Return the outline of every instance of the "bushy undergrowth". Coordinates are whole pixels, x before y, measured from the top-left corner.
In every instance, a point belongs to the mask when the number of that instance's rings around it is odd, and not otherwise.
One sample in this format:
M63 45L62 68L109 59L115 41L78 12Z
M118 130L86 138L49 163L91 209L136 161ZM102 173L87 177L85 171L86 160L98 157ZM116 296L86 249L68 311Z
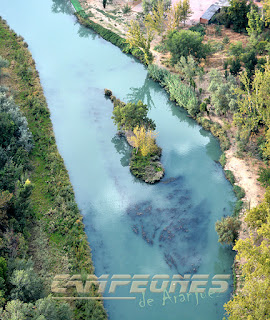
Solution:
M225 153L221 153L223 154L221 155L219 161L222 167L224 168L226 164L227 161Z
M270 168L260 168L258 181L261 182L264 187L266 187L270 186Z
M196 119L197 122L202 125L202 127L206 130L210 131L213 135L219 139L221 150L222 148L222 151L228 150L230 147L230 142L226 132L222 127L220 124L212 122L212 121L202 117L198 116Z
M138 178L144 180L144 181L149 179L149 172L150 170L156 172L162 171L164 170L161 165L160 162L156 161L160 158L161 152L161 148L157 148L157 152L156 153L147 155L146 157L141 155L140 151L136 153L136 150L133 150L132 155L130 162L130 169L133 175Z
M172 74L165 69L160 68L155 65L150 65L148 68L148 72L150 77L161 84L169 94L171 100L176 102L180 106L185 108L192 117L195 117L199 110L199 106L195 91L189 86L185 84L180 80L179 76Z
M227 181L228 179L233 186L235 182L235 178L232 172L233 171L227 170L225 170L225 174Z

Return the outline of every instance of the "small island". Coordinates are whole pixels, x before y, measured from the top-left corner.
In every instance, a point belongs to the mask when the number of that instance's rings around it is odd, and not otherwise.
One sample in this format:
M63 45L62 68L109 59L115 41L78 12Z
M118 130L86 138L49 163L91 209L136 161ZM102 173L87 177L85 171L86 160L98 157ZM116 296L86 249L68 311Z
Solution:
M119 131L118 134L124 136L129 144L129 145L133 147L132 155L130 161L130 170L134 176L146 182L152 184L161 180L164 175L164 169L160 161L162 150L156 143L156 132L154 131L156 127L154 121L147 116L148 110L148 106L139 100L137 104L130 102L126 104L115 97L111 90L105 89L104 93L106 97L110 98L114 105L112 118L117 126Z

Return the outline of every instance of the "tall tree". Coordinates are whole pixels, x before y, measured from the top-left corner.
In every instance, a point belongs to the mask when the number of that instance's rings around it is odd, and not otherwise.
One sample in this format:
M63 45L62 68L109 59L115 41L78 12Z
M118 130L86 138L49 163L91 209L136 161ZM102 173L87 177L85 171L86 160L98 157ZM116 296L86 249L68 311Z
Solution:
M252 4L250 10L247 14L248 20L248 27L246 28L249 35L252 39L256 39L256 37L262 33L263 29L263 23L264 25L262 18L260 14L257 6L253 5Z
M190 8L189 1L187 0L181 1L183 0L179 0L179 1L169 8L167 12L167 31L169 32L175 30L179 30L181 23L185 23L188 18L192 13L191 9Z
M188 0L183 0L182 7L182 21L184 22L184 26L185 24L188 19L192 14L193 13L190 7L190 1Z
M248 20L247 13L248 13L250 9L250 5L248 4L247 0L230 0L230 5L228 9L228 13L230 20L233 25L233 29L237 32L241 32L245 30L248 24Z
M149 13L146 17L144 22L146 26L149 30L155 31L161 34L164 32L165 28L165 19L166 9L165 11L163 0L159 0L156 7L153 9L152 13Z
M182 30L178 32L174 31L169 33L167 40L167 46L172 55L171 61L175 65L180 59L183 56L187 58L190 54L194 57L199 60L206 57L208 49L207 45L203 44L203 38L200 33L187 30Z
M270 63L268 62L266 63L264 72L257 69L255 72L254 79L252 83L246 71L239 77L243 85L244 89L237 89L239 111L234 115L234 120L235 124L241 128L241 136L244 138L249 137L251 132L256 132L260 121L265 124L268 129L270 126L270 89L269 85L270 77ZM270 153L270 144L269 147L269 151L265 151Z
M146 34L145 36L140 26L138 21L134 20L132 20L128 31L127 34L126 42L128 43L130 47L134 49L139 48L144 54L145 63L147 64L151 63L152 53L151 55L150 48L151 42L153 39L153 31L148 28L147 27Z

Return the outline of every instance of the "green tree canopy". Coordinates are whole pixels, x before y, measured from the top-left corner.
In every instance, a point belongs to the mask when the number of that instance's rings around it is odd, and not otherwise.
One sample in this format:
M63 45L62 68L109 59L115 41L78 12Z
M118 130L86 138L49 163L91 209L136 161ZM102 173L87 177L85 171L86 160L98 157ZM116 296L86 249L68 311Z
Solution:
M211 94L211 103L215 110L217 114L226 114L228 110L233 111L237 110L237 96L235 92L237 85L235 78L232 76L228 76L227 79L221 74L221 72L215 69L211 69L209 73L210 83L208 89Z
M228 13L230 21L233 25L233 30L237 32L240 32L245 31L248 25L248 17L247 15L250 9L250 5L248 4L247 0L230 0L230 5L228 9Z
M171 60L174 65L179 61L182 56L186 58L190 55L199 60L203 58L205 59L209 51L209 47L207 44L203 44L203 37L200 33L187 30L183 30L179 31L173 31L169 33L167 41L167 46L172 55Z
M112 119L113 119L115 124L117 125L119 130L121 129L128 130L132 130L136 127L140 127L145 126L146 129L155 129L155 125L152 119L147 117L148 110L148 106L142 103L142 101L138 101L138 104L130 102L126 104L118 103L116 102L114 107Z
M225 217L223 217L221 221L217 221L215 227L216 230L219 236L219 240L217 240L223 244L229 244L227 245L233 244L237 238L238 234L238 231L240 227L240 222L236 218L229 216Z

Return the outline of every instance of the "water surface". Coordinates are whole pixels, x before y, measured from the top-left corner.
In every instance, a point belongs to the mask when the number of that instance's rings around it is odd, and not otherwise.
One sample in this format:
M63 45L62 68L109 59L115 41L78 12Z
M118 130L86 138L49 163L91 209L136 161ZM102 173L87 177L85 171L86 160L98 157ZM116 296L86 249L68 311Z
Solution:
M147 77L147 70L132 57L125 55L117 48L77 23L68 0L59 0L12 0L0 2L0 13L17 33L24 37L35 60L51 113L51 117L58 147L67 167L75 193L77 202L82 212L97 274L166 274L205 273L210 275L231 273L233 259L230 249L219 245L214 228L216 220L231 213L234 197L231 186L225 178L221 166L216 163L221 153L217 140L188 117L186 112L171 102L163 89ZM111 120L112 103L104 98L103 89L110 88L117 97L124 101L136 101L140 99L152 107L149 116L157 123L158 143L163 149L162 161L166 172L163 182L153 185L148 185L137 180L131 175L128 167L130 148L124 140L116 135L116 128ZM146 320L198 320L213 320L222 319L223 305L229 298L230 292L216 297L181 302L168 300L162 306L162 295L155 295L147 291L146 296L154 300L150 306L139 305L140 295L133 301L104 301L111 320L139 319ZM124 290L118 294L127 294Z

